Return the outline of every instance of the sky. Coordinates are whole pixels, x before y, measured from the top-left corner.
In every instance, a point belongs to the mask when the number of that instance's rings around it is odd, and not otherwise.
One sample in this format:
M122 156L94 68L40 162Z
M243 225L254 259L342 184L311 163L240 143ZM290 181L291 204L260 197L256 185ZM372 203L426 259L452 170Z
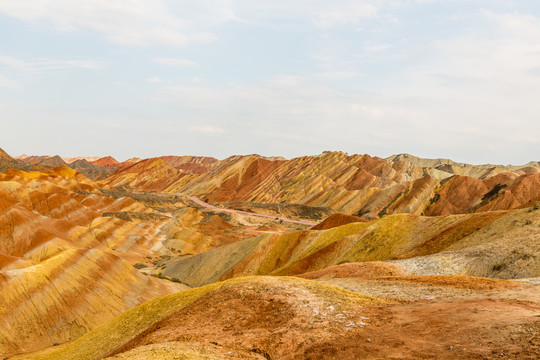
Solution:
M223 158L236 154L294 157L317 154L327 150L384 157L399 153L471 163L521 164L540 160L540 2L536 0L207 0L0 0L0 147L12 155L113 156L120 160L136 156L143 158L164 155L202 155Z

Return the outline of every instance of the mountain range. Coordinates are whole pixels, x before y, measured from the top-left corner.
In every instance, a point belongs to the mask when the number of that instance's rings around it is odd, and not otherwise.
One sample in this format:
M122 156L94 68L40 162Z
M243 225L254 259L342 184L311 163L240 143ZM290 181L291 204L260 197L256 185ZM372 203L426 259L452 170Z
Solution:
M387 158L331 152L291 159L255 155L233 156L222 160L193 156L166 156L120 162L111 157L65 158L58 156L24 156L14 159L0 148L0 359L174 359L178 358L231 359L435 358L448 359L516 358L533 359L540 357L540 162L531 162L523 166L471 165L444 159L422 159L404 153Z

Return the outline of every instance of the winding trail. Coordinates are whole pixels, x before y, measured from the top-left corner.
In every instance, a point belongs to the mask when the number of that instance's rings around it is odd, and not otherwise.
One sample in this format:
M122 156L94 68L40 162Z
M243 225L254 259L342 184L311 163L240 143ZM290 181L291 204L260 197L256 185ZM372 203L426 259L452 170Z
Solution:
M195 197L191 196L185 196L190 200L203 207L214 210L219 211L235 213L244 214L252 216L256 216L261 217L287 222L313 226L319 223L309 221L301 220L296 220L285 218L268 215L254 213L243 211L231 209L217 207L207 203Z

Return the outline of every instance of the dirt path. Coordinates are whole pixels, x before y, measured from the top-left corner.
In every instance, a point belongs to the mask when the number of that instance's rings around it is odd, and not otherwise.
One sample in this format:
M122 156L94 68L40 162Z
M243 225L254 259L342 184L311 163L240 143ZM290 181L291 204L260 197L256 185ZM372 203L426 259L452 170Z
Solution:
M195 197L191 196L187 196L188 199L203 207L217 211L236 213L267 218L287 222L313 226L319 223L301 220L296 220L268 215L254 213L243 211L224 208L217 207L209 204Z

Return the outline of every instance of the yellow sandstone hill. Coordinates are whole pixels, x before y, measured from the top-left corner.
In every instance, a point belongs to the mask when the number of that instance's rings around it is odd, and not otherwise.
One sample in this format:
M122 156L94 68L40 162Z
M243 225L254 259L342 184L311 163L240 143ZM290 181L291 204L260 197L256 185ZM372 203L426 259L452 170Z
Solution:
M356 222L324 230L306 230L283 234L266 234L214 249L190 258L174 258L164 262L156 271L170 278L175 278L191 286L199 286L234 277L250 275L295 275L320 270L337 265L347 263L391 261L390 265L405 274L432 275L465 275L504 278L540 277L540 233L537 229L540 225L539 210L528 208L515 211L504 211L473 214L427 217L405 214L390 215L371 222Z
M127 310L147 300L185 288L181 285L146 276L136 270L132 265L152 253L152 247L159 253L161 241L158 231L165 219L148 221L139 220L125 221L115 217L102 217L108 212L154 213L152 209L128 197L117 198L101 196L94 183L72 169L64 167L57 167L44 172L28 172L12 170L0 175L0 299L0 352L3 356L37 350L54 344L71 341Z

